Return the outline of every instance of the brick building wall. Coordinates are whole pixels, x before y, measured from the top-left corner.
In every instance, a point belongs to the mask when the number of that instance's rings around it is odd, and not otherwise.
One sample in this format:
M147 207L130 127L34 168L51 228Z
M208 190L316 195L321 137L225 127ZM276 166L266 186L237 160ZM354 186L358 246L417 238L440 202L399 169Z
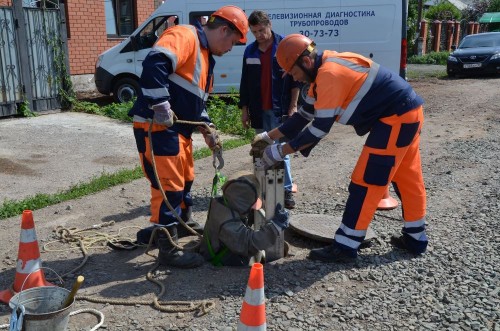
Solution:
M99 54L122 41L125 38L108 38L106 31L104 0L65 0L67 18L70 73L72 75L93 74L95 69L95 63ZM156 8L158 4L158 0L135 0L135 5L136 21L134 25L134 29L144 21ZM0 0L0 6L12 6L12 0Z
M106 32L104 2L103 0L68 0L66 6L68 24L68 43L71 75L93 74L95 69L95 63L99 54L122 41L125 38L108 38ZM135 4L136 14L136 22L134 28L141 24L154 10L154 5L153 1L136 0Z

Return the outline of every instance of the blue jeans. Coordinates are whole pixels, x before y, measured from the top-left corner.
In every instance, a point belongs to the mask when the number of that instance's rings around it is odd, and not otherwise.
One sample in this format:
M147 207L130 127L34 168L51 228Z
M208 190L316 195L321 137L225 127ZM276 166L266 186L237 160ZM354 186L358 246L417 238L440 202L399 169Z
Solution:
M260 133L264 131L268 132L273 129L280 125L279 120L274 114L273 110L263 110L263 129L255 129L256 133ZM290 156L288 154L284 159L284 187L285 191L292 191L293 180L291 174Z

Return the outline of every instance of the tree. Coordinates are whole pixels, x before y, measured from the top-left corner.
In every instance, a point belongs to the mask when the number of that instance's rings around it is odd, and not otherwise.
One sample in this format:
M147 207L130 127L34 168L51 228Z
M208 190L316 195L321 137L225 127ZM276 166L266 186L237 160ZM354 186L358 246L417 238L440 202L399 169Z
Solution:
M497 2L500 6L500 0L493 0L495 1L487 0L475 0L463 10L462 11L462 16L464 20L471 22L475 22L479 20L482 15L486 12L491 11L489 10L490 4L493 2Z
M490 5L488 7L488 12L500 12L500 0L491 0L490 3Z
M408 6L407 30L407 49L408 55L414 54L415 45L418 37L417 32L419 30L418 13L418 2L423 0L410 0Z
M449 20L454 19L458 20L461 18L462 14L454 5L447 1L444 0L431 7L425 12L425 17L430 20Z

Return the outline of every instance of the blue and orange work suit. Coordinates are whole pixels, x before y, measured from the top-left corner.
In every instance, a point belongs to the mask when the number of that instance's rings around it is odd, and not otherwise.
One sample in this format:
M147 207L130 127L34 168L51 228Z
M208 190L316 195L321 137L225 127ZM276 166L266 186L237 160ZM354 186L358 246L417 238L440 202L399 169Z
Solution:
M352 174L349 189L349 194L341 224L334 237L335 243L355 255L365 235L379 203L391 181L402 203L404 224L403 233L412 237L412 244L415 251L424 250L428 241L425 231L426 196L422 172L419 147L421 130L423 122L423 101L405 80L394 73L369 59L355 53L339 53L332 51L326 51L316 56L317 75L310 87L308 99L298 112L279 128L280 132L290 139L289 144L295 150L306 145L311 145L300 152L307 157L311 150L330 130L334 122L353 126L359 136L368 134L365 144Z
M151 222L163 225L177 224L175 216L165 204L154 175L151 159L150 142L148 138L149 123L154 114L150 107L168 100L178 120L211 122L206 111L206 102L213 83L213 70L215 61L209 50L206 36L201 26L177 25L166 30L161 36L143 62L143 69L140 81L141 92L129 114L134 119L133 128L137 146L144 174L151 184ZM191 189L194 178L194 170L193 151L191 135L196 126L176 123L172 127L156 124L152 126L152 141L158 175L169 202L178 215L185 218L188 209L192 207Z

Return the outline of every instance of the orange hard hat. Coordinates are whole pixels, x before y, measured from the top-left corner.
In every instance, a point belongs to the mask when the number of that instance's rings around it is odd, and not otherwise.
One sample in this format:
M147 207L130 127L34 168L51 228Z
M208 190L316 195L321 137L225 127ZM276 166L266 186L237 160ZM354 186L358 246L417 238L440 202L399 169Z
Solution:
M276 53L277 60L279 65L287 72L289 72L295 64L299 57L303 55L308 55L305 53L306 49L309 53L314 49L315 44L312 40L300 34L290 34L283 39L278 45Z
M219 17L233 24L243 37L238 41L242 43L247 43L247 38L246 36L249 30L248 24L248 20L246 15L241 8L231 5L227 5L229 6L224 6L216 10L211 16Z

